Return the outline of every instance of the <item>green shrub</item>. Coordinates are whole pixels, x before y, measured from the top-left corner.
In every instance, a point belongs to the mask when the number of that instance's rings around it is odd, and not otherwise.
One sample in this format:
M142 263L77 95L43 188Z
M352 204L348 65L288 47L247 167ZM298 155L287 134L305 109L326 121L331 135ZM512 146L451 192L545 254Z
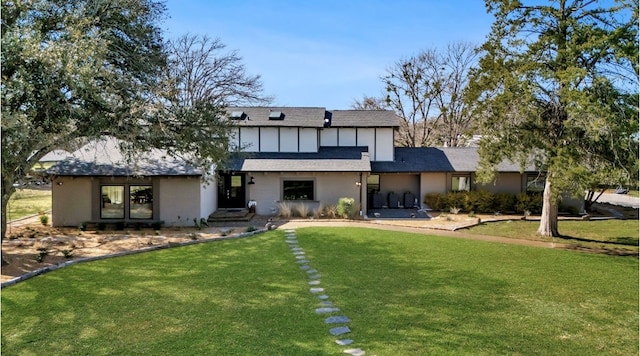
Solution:
M464 192L464 202L463 209L468 212L474 212L483 213L492 212L493 203L494 199L493 194L485 190L481 190L479 191L474 191Z
M466 194L468 192L459 191L454 192L450 192L445 195L443 200L443 204L442 208L446 210L450 210L452 208L465 208Z
M494 195L493 208L493 212L498 212L503 213L512 212L516 210L515 208L516 196L510 193L496 193Z
M516 196L516 205L515 203L516 212L523 213L528 210L530 213L537 214L541 213L542 209L542 203L543 201L541 193L521 193Z
M41 224L44 226L48 225L48 215L40 215L39 219L40 219Z
M341 197L343 198L339 198L337 208L336 206L336 211L338 216L344 218L350 218L354 216L355 208L355 201L353 198Z
M437 211L441 211L443 208L442 204L444 199L444 195L440 193L426 193L424 199L424 203L429 206L432 210Z

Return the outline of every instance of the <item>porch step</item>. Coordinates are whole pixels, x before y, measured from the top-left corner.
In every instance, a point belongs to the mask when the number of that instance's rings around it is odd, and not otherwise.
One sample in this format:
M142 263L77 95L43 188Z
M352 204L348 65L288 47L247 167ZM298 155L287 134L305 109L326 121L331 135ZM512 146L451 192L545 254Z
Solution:
M250 221L256 213L252 213L247 209L243 209L239 208L237 209L219 209L209 215L207 221L210 222L238 221Z

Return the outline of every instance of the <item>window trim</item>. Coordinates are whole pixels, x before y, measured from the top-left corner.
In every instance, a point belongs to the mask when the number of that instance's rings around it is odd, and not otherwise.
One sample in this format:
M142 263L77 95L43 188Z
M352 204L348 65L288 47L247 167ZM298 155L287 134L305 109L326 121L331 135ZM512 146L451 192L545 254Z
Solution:
M91 199L92 213L91 212L92 219L99 221L120 221L143 222L153 221L158 219L160 215L159 194L159 181L155 179L147 178L108 177L104 178L95 179L92 185L92 195ZM123 217L103 217L102 202L103 202L102 193L102 186L118 186L123 187L123 205L124 212ZM131 193L130 186L146 186L152 188L151 200L151 217L147 218L139 218L131 217Z

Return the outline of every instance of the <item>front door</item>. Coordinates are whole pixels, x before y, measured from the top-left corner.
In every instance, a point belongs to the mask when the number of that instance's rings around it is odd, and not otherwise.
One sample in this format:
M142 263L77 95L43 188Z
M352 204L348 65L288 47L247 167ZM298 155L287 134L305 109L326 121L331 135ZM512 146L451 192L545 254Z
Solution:
M220 173L220 177L218 187L218 204L219 208L245 208L245 175L240 173Z

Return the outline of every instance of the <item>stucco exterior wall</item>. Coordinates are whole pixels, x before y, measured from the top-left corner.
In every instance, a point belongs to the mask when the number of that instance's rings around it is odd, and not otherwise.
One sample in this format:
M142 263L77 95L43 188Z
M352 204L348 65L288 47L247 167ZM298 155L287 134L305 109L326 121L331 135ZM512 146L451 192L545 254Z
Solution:
M380 192L383 198L383 205L387 205L387 198L389 193L392 192L403 198L405 192L410 192L418 197L420 192L420 176L417 174L397 174L380 174Z
M372 160L379 161L393 161L394 157L394 138L393 129L389 128L376 128L376 145L375 149L376 155Z
M240 127L240 141L241 145L245 151L250 152L257 152L259 149L259 128L255 127Z
M476 184L476 190L485 190L494 193L511 193L516 194L522 192L523 182L523 175L519 173L498 173L494 181L486 184Z
M375 137L375 128L357 128L357 146L367 146L370 158L373 161L375 161L376 150Z
M160 220L164 221L165 226L193 226L193 219L203 217L200 211L201 205L200 199L201 197L201 182L199 178L190 178L172 177L170 178L163 178L159 179L159 193L160 212L159 216Z
M298 152L299 147L298 145L299 141L298 132L298 127L289 128L291 127L279 127L280 133L280 152Z
M318 133L317 129L313 128L299 128L299 142L300 152L318 152Z
M279 135L277 127L266 127L264 128L260 128L260 152L278 152L279 148Z
M217 196L218 192L217 187L217 181L213 180L207 183L201 182L200 185L200 217L207 219L210 214L214 212L217 208Z
M282 182L285 180L314 180L314 200L305 202L312 210L316 209L322 205L336 205L340 197L350 197L358 201L360 188L356 183L360 178L360 173L330 173L320 172L318 173L293 174L267 173L254 173L255 184L248 186L247 193L248 200L254 200L257 202L256 213L260 215L272 216L278 207L278 203L282 200ZM365 194L363 194L361 199L366 200Z
M61 226L78 226L84 222L92 220L92 180L89 178L82 178L58 177L52 183L52 226L58 227Z
M356 146L356 129L354 128L339 128L338 135L338 145L341 146Z
M338 129L336 128L325 128L320 131L320 146L323 146L334 147L338 146Z

